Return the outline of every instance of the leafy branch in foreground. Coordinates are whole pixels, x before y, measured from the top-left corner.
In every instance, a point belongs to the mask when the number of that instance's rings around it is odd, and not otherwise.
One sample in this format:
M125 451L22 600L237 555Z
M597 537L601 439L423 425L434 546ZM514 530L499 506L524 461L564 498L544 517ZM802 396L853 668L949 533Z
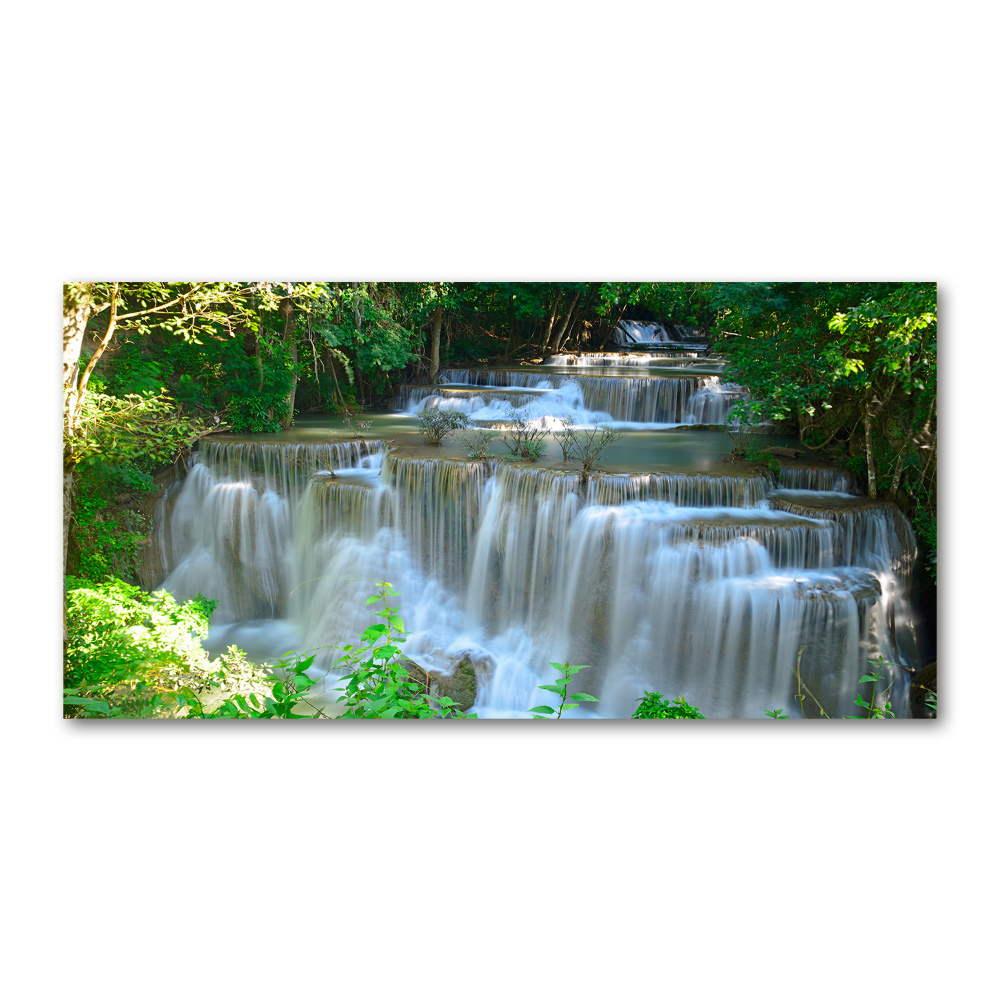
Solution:
M895 718L888 696L892 681L884 691L886 698L883 706L878 700L878 683L884 667L893 666L879 655L878 659L867 661L877 669L862 676L858 682L859 686L872 683L870 698L866 699L860 692L856 695L854 704L865 710L865 714L844 717L859 719L874 719ZM793 697L799 702L801 714L805 719L804 703L806 693L816 704L821 716L827 719L831 718L802 680L800 667L803 647L799 651L794 671L798 685L798 693ZM778 719L790 718L780 708L764 712L767 717ZM932 707L936 710L936 693Z
M878 703L878 682L884 666L889 666L880 655L877 660L867 661L876 668L874 672L862 676L859 680L859 686L870 682L872 686L870 699L866 700L861 693L857 693L854 704L865 710L866 715L852 716L850 718L883 719L887 717L894 718L891 703L888 699L888 689L886 689L886 697L884 705Z
M387 597L399 597L390 583L382 581L376 594L369 597L365 604L382 603L382 608L371 613L382 620L368 627L360 636L362 646L343 646L344 654L336 663L348 669L345 693L337 700L346 706L345 718L476 718L474 714L463 713L452 698L446 696L435 698L424 692L422 685L411 678L404 663L400 662L401 651L399 647L407 634L398 606L390 607Z
M598 702L595 696L581 692L573 693L571 702L568 692L569 684L577 673L584 669L589 669L589 665L574 665L554 663L550 663L560 674L559 678L554 684L539 685L539 689L549 691L557 695L560 700L557 710L549 706L537 706L528 710L534 719L549 718L560 719L563 713L579 707L579 702Z

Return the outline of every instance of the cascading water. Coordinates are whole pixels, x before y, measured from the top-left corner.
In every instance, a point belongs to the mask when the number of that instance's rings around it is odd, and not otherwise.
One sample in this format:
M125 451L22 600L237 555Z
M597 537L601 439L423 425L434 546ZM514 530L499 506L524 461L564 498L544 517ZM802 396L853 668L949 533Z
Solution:
M542 363L547 366L562 367L670 367L680 364L686 364L688 360L702 357L697 351L673 351L668 357L660 354L613 352L592 352L577 354L563 354L551 355ZM710 364L718 363L710 359L703 359Z
M708 345L704 339L693 335L683 328L673 324L666 325L656 322L645 322L633 320L622 320L616 327L612 335L613 342L618 346L641 345L645 346L664 345L687 346L693 348L706 349Z
M831 470L781 470L777 491L767 476L717 469L580 475L562 468L448 458L380 441L305 444L203 441L182 485L163 498L147 555L147 577L182 598L200 592L218 601L210 643L216 650L233 641L258 658L275 657L292 648L317 654L311 671L329 683L325 705L334 703L336 647L352 640L371 620L363 602L380 579L394 582L407 626L406 655L429 672L445 676L461 662L473 665L478 686L474 710L482 716L518 717L553 697L538 687L554 677L550 661L591 664L579 684L599 697L596 715L627 718L645 689L686 698L710 717L761 717L774 707L798 714L795 671L828 715L851 714L858 680L874 656L905 667L919 663L919 627L908 597L915 547L912 529L894 506L819 488L854 484ZM427 406L463 408L473 419L501 421L511 405L522 404L532 418L556 429L567 417L579 426L611 419L644 442L660 423L716 424L730 390L713 377L568 376L534 371L443 371L452 386L404 387L396 400L402 422ZM905 705L905 671L894 666L889 674L894 709ZM677 433L654 437L672 470ZM713 431L691 430L689 440L711 440Z
M433 407L461 410L476 422L503 422L513 405L526 409L529 419L541 421L547 429L560 429L556 421L587 425L605 422L613 424L703 424L722 425L736 402L747 397L741 386L721 382L719 376L577 376L531 372L442 369L440 386L402 386L395 397L395 406L410 413ZM521 390L523 392L474 393L475 386Z

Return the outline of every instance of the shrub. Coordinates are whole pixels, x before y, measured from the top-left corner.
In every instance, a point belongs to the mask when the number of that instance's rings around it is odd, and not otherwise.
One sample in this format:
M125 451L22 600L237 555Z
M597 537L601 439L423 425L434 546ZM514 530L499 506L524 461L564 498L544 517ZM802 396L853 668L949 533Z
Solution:
M544 449L545 430L539 427L530 427L526 409L511 407L509 411L509 418L510 424L503 437L503 442L507 447L512 458L530 461L537 461Z
M459 443L466 451L469 458L484 460L492 457L491 448L492 443L499 437L499 432L493 429L477 428L459 436Z
M469 419L462 411L443 409L434 407L420 411L417 415L419 425L418 429L427 445L439 445L446 435L469 426Z
M234 646L220 659L212 662L201 643L216 603L198 595L180 604L165 590L149 594L117 578L97 583L67 576L64 703L68 717L124 716L129 717L156 717L187 714L209 690L266 690L267 674L248 663Z
M688 704L682 695L671 703L665 700L660 693L644 691L644 697L636 700L640 702L632 717L634 719L705 719L698 709Z
M581 479L585 484L593 466L599 459L603 451L607 446L623 437L623 432L605 424L589 429L577 428L568 423L564 430L554 433L562 451L564 460L569 461L576 460L581 462Z

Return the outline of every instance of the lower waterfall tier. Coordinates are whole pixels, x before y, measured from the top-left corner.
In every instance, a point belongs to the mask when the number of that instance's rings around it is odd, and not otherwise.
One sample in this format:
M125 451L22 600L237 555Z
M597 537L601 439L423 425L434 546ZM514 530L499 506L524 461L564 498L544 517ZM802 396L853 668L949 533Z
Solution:
M598 696L597 715L628 718L645 689L686 698L710 717L760 717L777 707L798 714L796 671L813 696L806 713L848 714L868 659L881 655L892 664L916 664L920 630L906 598L915 544L909 525L892 505L831 493L772 489L767 477L711 474L595 475L584 486L575 474L492 461L468 462L399 458L372 442L323 452L215 443L196 456L185 482L163 501L146 561L149 578L182 599L198 592L218 602L213 641L245 641L261 659L295 648L317 653L314 670L326 676L341 644L354 641L371 620L364 603L380 580L390 580L400 594L408 658L440 676L471 663L476 677L476 710L480 715L517 717L551 696L538 687L552 681L551 661L591 664L579 679L582 688ZM905 704L906 672L896 666L891 675L893 705Z

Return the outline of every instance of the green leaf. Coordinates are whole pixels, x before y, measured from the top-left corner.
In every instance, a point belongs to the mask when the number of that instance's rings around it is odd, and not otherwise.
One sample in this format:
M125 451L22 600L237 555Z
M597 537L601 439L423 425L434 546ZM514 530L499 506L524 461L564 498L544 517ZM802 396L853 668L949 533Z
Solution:
M534 713L555 714L555 710L548 706L538 706L530 709L529 710L530 713Z
M599 701L599 699L592 695L580 692L574 693L573 698L577 700L595 702Z

